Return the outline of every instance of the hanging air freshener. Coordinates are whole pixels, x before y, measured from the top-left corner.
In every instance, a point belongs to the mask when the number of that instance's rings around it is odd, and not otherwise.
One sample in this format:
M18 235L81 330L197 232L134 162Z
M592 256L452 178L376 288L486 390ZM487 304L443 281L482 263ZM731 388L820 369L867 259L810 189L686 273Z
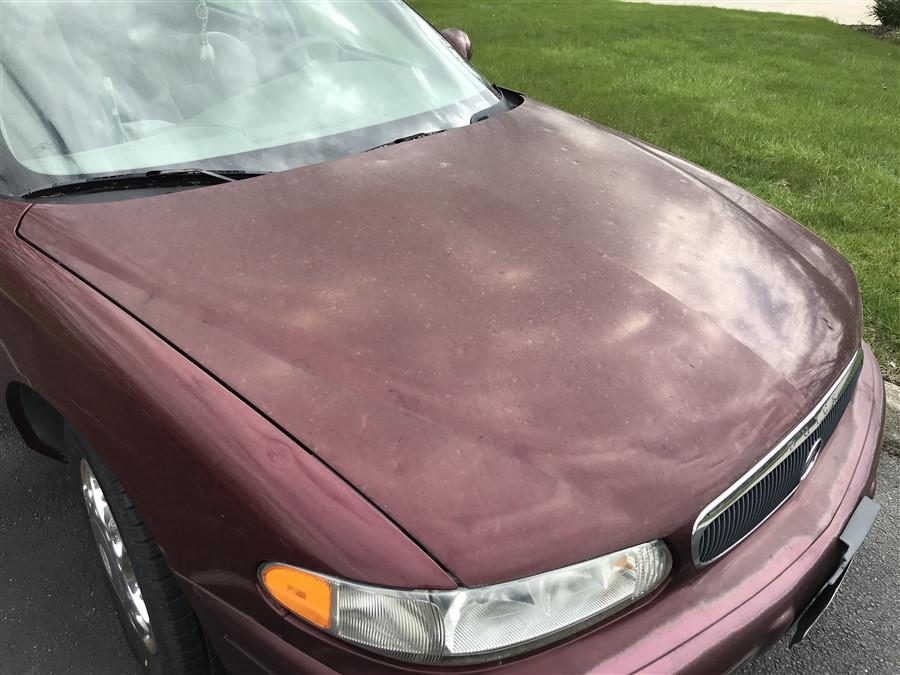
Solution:
M212 65L215 59L215 52L213 47L208 40L207 27L209 11L206 0L201 0L199 4L196 6L195 13L197 17L201 22L201 37L202 41L200 53L200 62Z

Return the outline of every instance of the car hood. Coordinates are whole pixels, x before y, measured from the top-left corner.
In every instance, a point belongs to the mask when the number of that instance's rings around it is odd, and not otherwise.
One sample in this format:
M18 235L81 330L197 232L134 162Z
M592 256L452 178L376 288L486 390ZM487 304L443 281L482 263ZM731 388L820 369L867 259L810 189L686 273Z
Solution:
M859 347L858 293L852 273L842 258L785 216L762 208L730 185L632 139L537 103L529 103L470 127L344 159L220 186L103 204L36 204L22 221L20 234L161 334L344 476L468 586L541 572L684 529L704 506L767 451L821 396Z

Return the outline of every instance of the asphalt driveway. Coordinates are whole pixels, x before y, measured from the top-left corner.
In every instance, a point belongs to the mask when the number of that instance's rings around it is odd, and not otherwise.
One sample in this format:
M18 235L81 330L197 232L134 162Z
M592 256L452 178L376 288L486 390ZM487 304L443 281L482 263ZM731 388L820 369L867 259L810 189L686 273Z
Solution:
M67 673L82 675L135 675L141 672L128 651L104 584L101 568L90 545L86 525L68 468L37 455L23 447L4 412L0 414L0 632L0 673L7 675L53 675ZM740 672L744 675L788 673L900 673L900 458L884 454L879 473L878 499L884 507L876 526L851 568L840 595L804 643L790 651L783 641Z

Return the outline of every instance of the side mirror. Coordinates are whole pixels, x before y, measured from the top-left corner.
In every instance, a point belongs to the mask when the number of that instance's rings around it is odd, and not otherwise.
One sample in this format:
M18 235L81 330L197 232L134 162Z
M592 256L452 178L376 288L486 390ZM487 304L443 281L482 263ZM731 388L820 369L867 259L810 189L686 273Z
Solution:
M455 28L446 28L441 31L442 36L455 48L457 52L467 60L471 60L473 50L471 40L465 31Z

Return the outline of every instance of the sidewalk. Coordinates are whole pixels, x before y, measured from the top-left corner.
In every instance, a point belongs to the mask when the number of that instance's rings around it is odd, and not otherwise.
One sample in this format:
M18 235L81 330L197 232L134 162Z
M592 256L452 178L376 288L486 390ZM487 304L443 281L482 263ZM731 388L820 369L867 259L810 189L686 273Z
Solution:
M814 16L827 18L838 23L851 25L860 24L875 24L876 20L870 14L870 0L864 0L623 0L627 2L647 2L653 4L703 6L745 10Z

